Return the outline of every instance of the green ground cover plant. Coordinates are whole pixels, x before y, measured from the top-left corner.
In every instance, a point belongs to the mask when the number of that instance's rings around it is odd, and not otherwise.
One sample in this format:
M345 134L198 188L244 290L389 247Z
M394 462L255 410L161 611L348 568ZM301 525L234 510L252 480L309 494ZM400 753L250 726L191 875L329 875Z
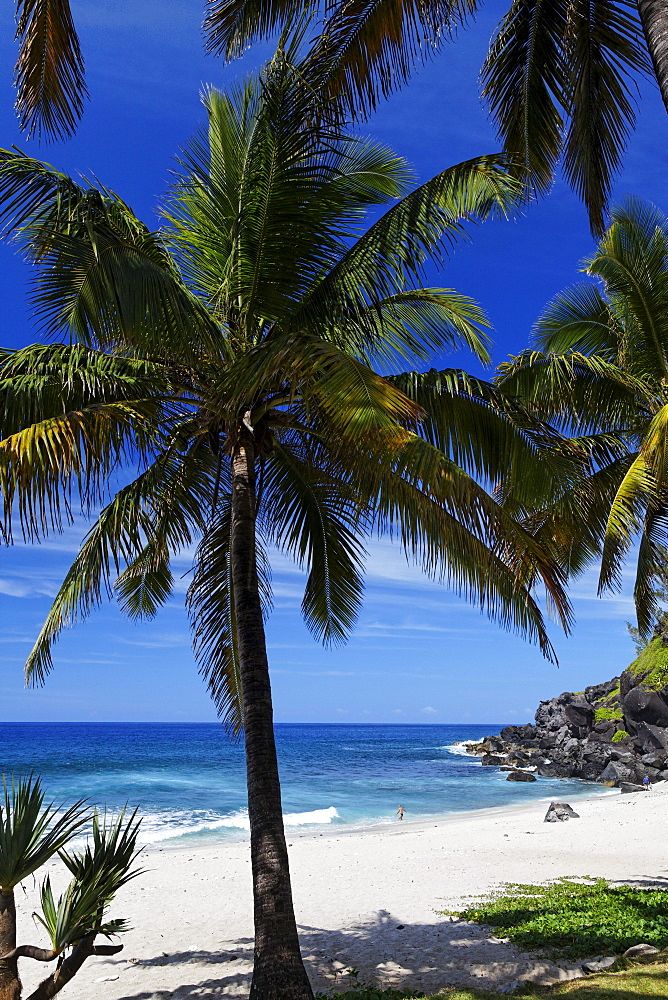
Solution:
M621 709L618 705L617 707L600 707L595 709L595 721L598 722L606 720L615 720L623 718Z
M645 942L660 948L668 944L668 892L661 890L649 890L626 886L611 886L605 879L591 879L580 881L564 878L547 885L510 884L456 915L465 919L499 928L521 949L544 951L574 959L601 953L621 953L638 942Z
M619 730L612 736L612 743L616 743L620 742L629 736L628 732L624 730Z

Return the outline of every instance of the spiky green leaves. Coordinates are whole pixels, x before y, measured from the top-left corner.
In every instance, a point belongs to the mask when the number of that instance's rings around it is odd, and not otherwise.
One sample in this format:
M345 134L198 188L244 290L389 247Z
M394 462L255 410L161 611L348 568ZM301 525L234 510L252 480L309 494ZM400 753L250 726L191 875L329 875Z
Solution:
M652 73L634 4L629 0L515 0L503 19L482 70L483 95L487 99L507 153L518 157L528 170L530 179L540 193L549 190L560 159L567 179L586 204L593 233L602 233L612 180L619 169L629 132L634 125L633 78L636 73Z
M82 114L87 91L84 78L84 63L68 0L17 0L16 10L17 20L16 37L20 44L14 82L18 90L16 104L21 129L31 135L44 136L50 139L67 138L72 135Z
M44 803L44 793L39 778L30 777L13 779L9 785L3 774L3 788L0 803L0 890L8 892L42 866L68 842L74 834L89 818L89 812L82 800L66 809Z
M500 368L501 386L521 399L532 410L574 436L571 443L589 456L590 470L585 480L545 509L538 537L550 534L557 539L573 572L582 570L592 557L601 556L599 590L620 587L624 562L635 541L639 542L634 593L640 633L648 635L657 614L655 591L668 529L668 406L667 393L668 325L668 224L664 215L651 205L632 199L612 212L613 221L592 255L585 262L587 273L603 280L603 291L589 284L566 290L549 305L535 327L544 352L528 352Z

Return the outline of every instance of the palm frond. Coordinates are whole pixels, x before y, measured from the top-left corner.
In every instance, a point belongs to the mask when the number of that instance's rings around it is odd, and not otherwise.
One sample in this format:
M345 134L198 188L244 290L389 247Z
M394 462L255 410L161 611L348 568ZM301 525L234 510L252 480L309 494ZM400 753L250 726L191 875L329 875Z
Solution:
M491 341L484 328L490 324L482 308L473 300L450 289L427 288L402 291L352 312L349 318L339 317L330 335L339 346L371 365L378 364L384 367L396 366L399 359L426 360L436 351L456 350L465 347L472 351L484 365L490 362L489 345Z
M620 169L629 134L635 125L634 95L637 74L652 75L652 70L637 13L637 4L626 0L570 0L564 56L569 77L568 95L570 123L564 142L563 171L573 190L580 196L588 211L592 233L603 233L612 181Z
M88 94L85 82L83 57L68 0L17 0L16 14L17 20L16 38L20 45L14 82L18 89L16 108L22 130L39 138L44 134L48 139L66 139L72 135L83 113L84 102Z
M508 12L502 19L482 69L483 96L488 103L506 152L519 158L539 193L544 193L549 189L560 153L567 80L563 54L563 42L567 25L569 0L513 0Z
M204 342L215 351L222 348L219 332L200 302L185 287L160 237L148 229L113 191L93 184L79 184L47 164L15 151L0 150L0 221L34 267L31 303L43 334L50 339L66 333L80 342L114 348L120 341L141 351L150 349L154 360L161 354L172 359L177 348L184 357L186 332L196 329Z
M397 537L409 556L428 576L446 583L504 628L516 631L537 642L546 658L554 659L554 653L540 608L532 592L538 578L544 582L550 602L566 628L570 619L570 610L563 586L563 572L549 549L526 532L474 481L427 442L412 435L406 447L392 454L391 461L377 454L375 462L369 456L355 471L355 481L361 491L375 497L373 512L376 529Z
M618 170L629 132L635 119L631 95L633 75L652 70L641 37L634 4L628 0L549 0L515 0L501 22L482 70L483 91L508 155L517 156L527 169L530 179L541 194L549 190L562 152L565 177L585 202L593 232L601 233L612 180Z
M243 725L242 690L235 616L234 589L230 560L231 498L229 493L223 493L219 498L214 519L207 527L196 553L193 576L187 595L187 608L193 632L193 646L199 669L222 722L231 734L239 734ZM270 567L260 539L256 539L256 556L259 584L264 616L268 615L272 605Z
M604 280L606 292L612 302L620 329L620 351L627 369L645 379L649 375L659 382L668 375L668 316L665 309L668 299L668 222L665 215L650 204L629 197L623 205L614 207L611 224L592 256L586 260L587 272Z
M619 486L609 510L603 544L599 582L599 592L621 586L621 573L624 557L628 552L636 535L641 531L648 507L653 502L657 495L655 479L643 455L639 453L630 465Z
M355 490L335 466L328 468L327 453L321 448L294 448L277 443L268 459L263 482L263 524L274 543L309 571L301 610L306 623L316 638L327 644L342 642L348 637L357 620L363 595L362 569L365 553L359 536L364 534L364 517Z
M602 356L581 354L575 352L563 355L546 355L539 352L527 351L498 366L496 382L506 393L521 400L525 406L547 422L569 434L577 435L617 431L625 427L629 433L641 429L643 421L651 412L653 400L646 382Z
M508 158L498 155L480 157L451 167L410 193L374 223L305 296L290 318L293 329L307 328L316 331L331 329L340 315L347 318L371 304L405 290L405 283L422 278L424 265L429 260L442 265L452 247L467 236L466 225L497 216L508 217L519 205L524 195L523 185L508 174Z
M581 283L558 294L545 308L533 327L533 340L539 350L547 354L561 355L571 353L594 354L611 362L616 360L619 343L613 312L599 289L595 285Z
M327 10L321 31L305 61L305 71L321 65L320 88L326 99L338 109L340 114L353 119L368 116L380 101L398 90L409 80L417 66L436 54L476 12L479 6L478 0L437 0L428 4L398 0L345 0Z
M472 476L496 488L510 489L515 500L528 507L545 504L550 496L566 487L581 471L580 448L575 449L550 427L531 414L515 399L489 383L456 369L438 371L433 369L425 373L407 372L389 379L420 406L424 414L418 426L418 433Z
M119 490L113 500L103 510L84 541L60 588L36 642L26 662L26 680L30 685L42 684L53 667L51 648L63 629L87 617L105 596L112 597L112 580L121 573L123 565L135 567L119 586L129 611L132 607L133 591L131 580L137 588L137 560L141 560L147 546L154 542L157 550L174 552L192 543L194 533L202 527L202 512L211 506L211 491L206 460L200 459L204 467L197 468L195 457L165 453L133 482Z

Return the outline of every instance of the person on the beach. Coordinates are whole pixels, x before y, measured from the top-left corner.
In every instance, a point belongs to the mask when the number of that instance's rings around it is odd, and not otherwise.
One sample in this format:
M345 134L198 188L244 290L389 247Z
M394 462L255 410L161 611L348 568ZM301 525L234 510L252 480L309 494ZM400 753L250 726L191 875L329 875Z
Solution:
M397 810L397 814L399 818L399 820L403 820L405 811L404 807L401 805L399 805Z
M643 779L643 786L645 791L650 791L652 786L651 785L650 779L647 775Z

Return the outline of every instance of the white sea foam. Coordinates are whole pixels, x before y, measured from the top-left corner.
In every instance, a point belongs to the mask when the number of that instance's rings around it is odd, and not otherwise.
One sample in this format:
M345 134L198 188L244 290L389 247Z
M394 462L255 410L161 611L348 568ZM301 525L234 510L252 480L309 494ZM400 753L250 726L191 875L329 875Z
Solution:
M335 807L331 806L327 808L301 812L284 814L283 819L285 827L291 827L315 824L329 824L340 815ZM224 827L241 828L249 830L250 826L247 811L242 810L220 821L219 826Z
M467 742L460 741L442 747L442 749L448 750L451 753L457 755L472 756L476 756L475 754L471 754L467 747L471 741L465 741Z
M227 816L204 811L196 814L184 811L169 811L145 815L143 819L140 838L146 844L159 842L190 835L224 829L250 830L250 825L247 810L239 810ZM328 824L340 817L336 807L331 807L302 812L284 814L284 825L288 827L322 824Z

